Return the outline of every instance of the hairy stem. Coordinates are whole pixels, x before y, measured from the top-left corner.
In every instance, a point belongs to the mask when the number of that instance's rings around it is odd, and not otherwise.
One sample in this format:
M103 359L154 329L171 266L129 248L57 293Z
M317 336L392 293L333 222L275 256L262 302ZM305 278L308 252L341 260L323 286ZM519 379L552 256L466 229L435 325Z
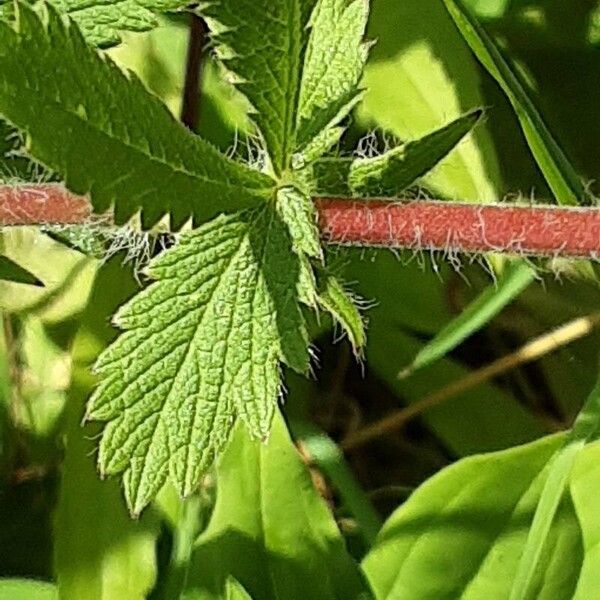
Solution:
M527 255L584 257L594 259L600 257L600 210L593 208L564 208L544 206L484 205L429 200L393 203L382 201L364 201L337 199L317 199L321 229L325 239L331 243L399 248L444 250L450 252L500 252Z
M600 259L600 209L591 207L583 208L570 208L550 206L525 206L502 204L484 205L428 200L391 202L387 201L332 198L315 198L324 241L333 244L426 250L432 249L450 252L498 252L537 256L578 257L592 259ZM93 216L87 199L70 193L58 184L0 186L0 225L73 224L86 222Z

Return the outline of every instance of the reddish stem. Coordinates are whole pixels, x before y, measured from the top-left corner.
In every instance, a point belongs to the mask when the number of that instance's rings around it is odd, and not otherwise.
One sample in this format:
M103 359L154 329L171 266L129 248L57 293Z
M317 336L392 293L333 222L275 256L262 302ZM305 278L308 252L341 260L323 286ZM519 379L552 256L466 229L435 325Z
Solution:
M331 243L418 249L434 249L455 252L504 252L528 255L584 257L595 259L600 257L600 208L568 208L541 206L483 205L430 200L392 203L383 201L363 201L317 198L320 225L326 240Z
M90 204L86 198L72 194L59 184L0 185L0 225L30 225L54 223L59 224L75 224L85 222L91 215Z
M484 205L425 200L392 203L387 201L332 198L316 198L319 220L325 241L329 243L393 248L436 249L454 252L504 252L531 255L600 258L600 208L569 208L542 206ZM55 223L68 224L84 223L93 215L87 198L71 194L58 184L41 184L37 185L0 186L0 225L29 225Z

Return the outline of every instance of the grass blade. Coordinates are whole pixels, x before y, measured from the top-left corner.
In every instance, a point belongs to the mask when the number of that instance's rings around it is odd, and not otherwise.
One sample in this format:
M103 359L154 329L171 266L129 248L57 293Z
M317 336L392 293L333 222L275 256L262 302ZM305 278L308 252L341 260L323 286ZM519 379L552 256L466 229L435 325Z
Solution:
M382 520L365 493L358 483L345 461L342 451L328 436L307 422L293 422L293 429L294 433L306 448L310 456L319 468L327 477L338 492L342 501L357 522L361 534L368 547L372 546L382 525Z
M575 460L579 453L598 431L600 424L600 379L578 416L570 433L563 446L552 458L549 473L540 497L511 591L510 600L525 600L531 597L532 585L543 549L560 503L566 489Z
M416 370L429 365L446 355L467 338L484 326L506 306L528 287L535 275L532 269L521 260L508 265L505 271L499 278L495 286L489 286L456 318L445 327L427 344L420 351L412 363L400 373L400 377L408 376Z
M500 86L513 106L533 155L547 182L560 205L578 205L586 195L581 180L548 129L517 75L507 63L493 40L460 0L444 0L444 4L464 38L478 59Z

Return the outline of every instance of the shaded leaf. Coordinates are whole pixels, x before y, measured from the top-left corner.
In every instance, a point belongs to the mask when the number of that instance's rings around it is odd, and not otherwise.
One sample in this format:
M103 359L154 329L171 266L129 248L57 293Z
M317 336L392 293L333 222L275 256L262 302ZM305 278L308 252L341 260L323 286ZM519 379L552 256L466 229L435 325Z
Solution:
M378 532L381 528L381 518L373 506L367 493L363 490L346 461L343 452L332 439L313 425L305 421L292 423L293 432L307 452L310 458L325 476L338 493L343 507L348 510L356 522L360 534L368 548L372 545Z
M87 46L75 27L66 25L53 9L49 10L47 27L31 9L21 4L17 29L0 22L0 113L27 134L30 154L57 172L74 193L90 195L95 211L101 213L114 206L116 223L122 223L141 209L145 226L150 227L166 214L170 214L172 227L178 229L192 214L197 222L206 220L220 212L258 204L269 195L272 182L268 177L227 159L210 145L189 132L172 117L165 106L147 92L135 76L127 76L109 60Z
M545 466L565 437L559 435L545 438L530 444L493 454L476 456L464 459L439 473L417 489L405 504L395 512L384 526L373 549L364 560L363 567L378 599L410 598L416 600L448 598L501 600L508 597L528 531L547 473ZM561 505L559 515L552 532L551 551L545 554L535 581L536 598L547 600L569 600L577 583L582 552L579 528L570 499L566 498ZM554 551L559 556L568 556L570 560L554 561Z
M598 511L598 487L600 483L600 443L596 442L587 446L585 451L578 454L570 479L570 492L572 496L575 509L582 531L584 550L584 557L577 588L573 597L574 600L587 600L594 597L600 587L600 571L598 567L600 559L600 511Z
M351 250L352 260L345 274L347 279L358 282L356 290L362 297L378 301L369 311L369 341L366 348L366 359L370 370L394 392L400 405L409 404L467 375L469 370L455 361L447 358L414 373L412 377L401 380L397 376L400 365L409 363L424 345L422 339L433 337L452 317L440 278L450 279L450 266L442 264L437 271L434 265L419 266L415 260L404 265L387 251L379 251L373 254L370 261L365 261L360 250ZM423 413L422 421L441 439L448 450L457 456L501 449L538 438L545 430L535 416L507 391L489 382L475 389L469 390Z
M511 591L511 600L523 600L536 597L533 587L540 568L539 564L553 524L554 519L568 484L575 461L587 443L600 430L600 380L578 416L562 447L556 453L548 465L548 476L543 488Z
M5 256L0 256L0 279L13 282L39 286L43 286L43 282L41 281L34 275L7 257Z
M217 477L217 501L211 521L205 532L200 536L189 573L188 586L205 599L219 598L229 575L235 577L254 600L299 600L307 598L350 600L370 597L354 562L346 552L343 540L328 508L313 486L309 473L288 435L281 415L277 414L268 443L252 440L239 427L218 466Z
M61 599L112 600L143 600L153 587L156 577L156 564L155 547L159 528L155 517L149 513L136 522L130 518L123 503L121 490L117 481L100 481L95 462L96 438L99 433L99 426L81 426L85 402L96 381L90 374L90 367L100 352L117 333L109 326L109 319L120 303L137 288L133 275L122 264L122 257L117 256L100 268L89 304L82 317L81 327L76 335L73 351L74 366L66 417L66 455L62 466L60 492L55 524L54 562Z
M499 84L514 108L530 148L550 188L553 192L559 204L568 205L577 205L586 197L581 180L548 129L536 108L526 92L517 74L505 60L495 43L460 0L443 0L456 25L478 59Z

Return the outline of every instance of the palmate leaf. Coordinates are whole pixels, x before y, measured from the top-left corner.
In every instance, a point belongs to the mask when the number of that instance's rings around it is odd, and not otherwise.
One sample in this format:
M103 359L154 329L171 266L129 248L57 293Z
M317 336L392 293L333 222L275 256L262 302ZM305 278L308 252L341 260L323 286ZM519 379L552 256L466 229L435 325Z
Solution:
M158 25L157 13L180 10L190 3L183 0L51 0L50 2L59 12L72 18L78 25L87 42L95 46L106 47L116 44L120 41L120 32L127 31L140 32L150 30ZM14 0L0 0L0 17L9 18L14 14ZM43 2L30 2L37 7L43 6Z
M202 4L200 10L210 26L218 57L233 77L239 90L246 96L255 111L253 118L264 139L274 172L278 175L287 168L294 146L296 115L300 86L303 59L308 41L308 23L317 0L279 0L275 2L264 0L211 0Z
M125 495L131 511L137 515L159 489L168 475L184 497L195 489L200 477L226 443L236 419L240 418L253 437L267 439L280 388L279 361L302 373L308 369L308 341L296 296L299 266L286 228L270 205L260 209L217 218L192 233L183 235L176 246L151 262L149 276L156 281L117 312L114 323L127 331L100 356L95 369L103 377L89 404L87 417L108 422L100 446L99 464L102 472L110 474L124 471Z
M226 158L210 145L178 124L162 103L147 92L135 76L125 74L107 58L100 55L86 44L77 28L68 24L49 6L46 26L36 12L21 4L16 26L0 21L0 114L27 134L29 153L61 176L73 193L89 194L96 212L104 212L114 204L115 220L121 224L141 209L144 226L149 227L169 212L172 227L178 229L192 214L197 222L206 221L220 212L252 206L259 203L271 193L271 178Z

